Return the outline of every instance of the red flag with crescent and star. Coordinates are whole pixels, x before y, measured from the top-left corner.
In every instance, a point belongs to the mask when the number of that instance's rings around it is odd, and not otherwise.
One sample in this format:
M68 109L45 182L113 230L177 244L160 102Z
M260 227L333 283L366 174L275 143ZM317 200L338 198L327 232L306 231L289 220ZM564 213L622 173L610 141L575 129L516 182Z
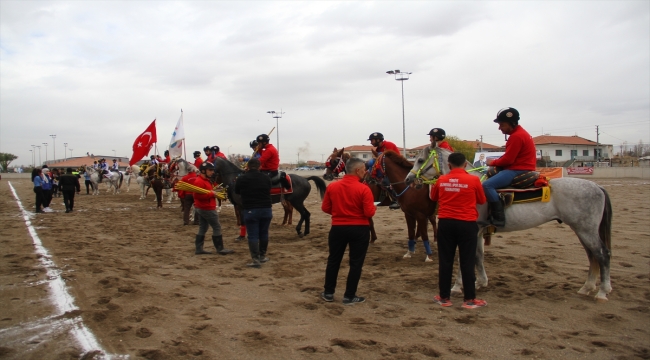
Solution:
M129 166L133 165L149 154L150 150L157 141L155 122L155 118L154 121L149 125L145 131L138 136L133 144L133 154L129 162Z

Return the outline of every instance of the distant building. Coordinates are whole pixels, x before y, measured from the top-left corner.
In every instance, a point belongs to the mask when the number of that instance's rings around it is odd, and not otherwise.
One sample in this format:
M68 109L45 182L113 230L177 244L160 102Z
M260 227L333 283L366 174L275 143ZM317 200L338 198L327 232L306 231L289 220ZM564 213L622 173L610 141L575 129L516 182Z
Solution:
M542 159L554 162L563 162L571 160L580 161L591 161L607 159L611 158L613 151L613 145L609 144L602 144L598 145L596 142L577 136L562 136L542 135L533 138L537 150L541 151Z
M94 161L98 161L104 157L109 167L113 164L113 159L117 159L120 170L125 170L129 163L130 159L125 157L116 157L102 156L96 155L98 156L92 156L74 157L63 159L52 160L45 162L49 168L53 169L55 168L64 169L69 167L77 170L80 166L85 165L92 166ZM144 160L148 160L148 158L144 158L136 164L141 164Z

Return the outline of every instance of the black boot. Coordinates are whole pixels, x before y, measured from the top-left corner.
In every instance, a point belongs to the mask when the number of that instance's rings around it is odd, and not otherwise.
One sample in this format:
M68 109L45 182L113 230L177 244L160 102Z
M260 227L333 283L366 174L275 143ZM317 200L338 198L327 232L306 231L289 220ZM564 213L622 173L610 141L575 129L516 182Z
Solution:
M401 208L398 202L396 201L395 201L389 205L389 209L394 210L400 209Z
M259 262L262 263L268 262L270 260L269 258L265 256L267 251L268 245L268 240L264 241L260 240L259 243Z
M211 252L204 251L203 249L205 236L196 235L195 240L196 249L195 253L196 255L207 254L211 254Z
M218 253L222 255L226 255L229 254L234 253L234 250L229 249L225 249L223 243L223 238L222 234L217 236L212 236L213 243Z
M249 267L259 268L261 267L261 263L259 259L260 252L259 249L259 242L250 242L248 243L252 261L246 265Z
M503 205L501 201L496 201L498 202L490 202L489 206L490 205L492 217L492 224L497 227L504 227L505 225L505 216L504 209Z

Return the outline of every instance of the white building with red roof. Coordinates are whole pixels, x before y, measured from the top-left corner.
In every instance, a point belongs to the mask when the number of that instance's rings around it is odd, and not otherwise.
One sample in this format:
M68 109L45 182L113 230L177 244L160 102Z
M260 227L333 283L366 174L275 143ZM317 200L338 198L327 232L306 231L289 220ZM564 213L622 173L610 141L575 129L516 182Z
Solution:
M537 150L542 152L542 157L549 161L560 162L571 160L586 161L593 161L597 159L610 159L613 153L613 145L609 144L599 144L593 141L577 136L563 136L541 135L541 136L532 137Z

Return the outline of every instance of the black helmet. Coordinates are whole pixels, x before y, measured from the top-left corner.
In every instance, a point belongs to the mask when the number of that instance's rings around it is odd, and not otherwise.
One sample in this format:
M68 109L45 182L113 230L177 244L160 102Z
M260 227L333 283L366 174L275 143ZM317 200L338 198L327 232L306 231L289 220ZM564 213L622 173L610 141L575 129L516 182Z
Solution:
M205 151L209 151L210 150L210 146L206 146L202 149Z
M371 140L376 139L382 141L384 140L384 138L383 134L378 132L373 132L375 133L370 134L368 139L366 140Z
M169 156L169 150L165 150L164 155L165 156Z
M118 159L113 159L113 162L116 162L117 160Z
M446 131L440 128L433 128L428 134L428 135L433 136L441 140L444 140L446 136Z
M265 134L260 134L262 135L258 135L256 139L258 143L264 142L268 143L269 141L269 136Z
M196 157L197 156L201 156L201 152L199 151L194 151L193 155Z
M211 170L215 170L215 168L213 164L209 162L204 162L199 166L199 170L202 172L209 169Z
M220 148L217 146L212 146L210 149L215 152L219 152Z
M152 155L151 154L150 159L154 160L156 158L154 157L156 156Z
M257 148L258 144L257 140L254 140L249 143L250 148L254 149Z
M494 122L497 123L507 122L514 126L518 125L518 122L520 118L519 112L515 109L511 107L506 108L502 109L497 113L497 116Z

